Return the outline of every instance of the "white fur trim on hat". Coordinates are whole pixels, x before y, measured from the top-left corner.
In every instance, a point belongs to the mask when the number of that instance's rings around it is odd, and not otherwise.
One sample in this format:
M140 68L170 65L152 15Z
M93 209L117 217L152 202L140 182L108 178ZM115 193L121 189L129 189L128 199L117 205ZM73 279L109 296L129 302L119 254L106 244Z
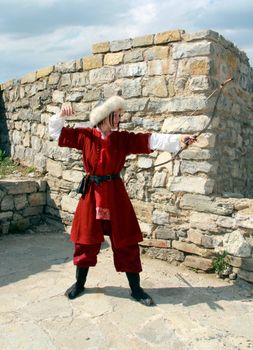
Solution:
M113 112L119 110L124 110L125 102L125 101L122 97L118 96L113 96L109 98L102 104L97 107L95 107L91 112L89 118L92 125L95 126L107 117Z

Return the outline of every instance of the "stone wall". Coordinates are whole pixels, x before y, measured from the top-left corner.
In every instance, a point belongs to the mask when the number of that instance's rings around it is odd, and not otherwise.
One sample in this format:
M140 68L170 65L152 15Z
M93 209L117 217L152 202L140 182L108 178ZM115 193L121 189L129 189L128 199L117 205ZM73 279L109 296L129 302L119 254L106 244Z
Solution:
M240 234L241 245L248 247L247 256L236 253L239 258L252 259L252 201L247 199L243 207L236 205L245 197L251 198L253 193L252 178L253 169L252 134L252 110L253 72L246 55L217 33L210 31L186 33L180 29L163 33L118 41L106 42L93 45L91 56L41 69L16 80L9 81L1 85L1 123L6 126L0 130L0 147L10 151L13 158L26 165L32 165L45 173L48 186L46 214L61 219L67 226L71 223L78 199L75 189L83 174L80 152L60 147L49 138L47 127L49 117L58 111L62 103L72 103L75 114L68 124L89 126L88 119L89 113L101 96L108 97L114 94L121 94L127 101L127 108L122 117L121 129L138 131L184 133L194 133L203 129L211 118L216 98L216 94L208 98L214 89L224 80L233 76L233 81L223 89L214 119L208 129L199 138L198 142L181 153L180 159L151 171L144 169L168 159L172 156L165 152L154 152L149 156L129 156L121 176L126 179L139 168L145 170L129 181L127 189L132 200L145 237L144 246L157 257L166 256L166 260L182 261L189 266L206 270L210 267L210 258L216 250L226 246L226 241ZM244 228L239 225L238 220L244 209L249 211ZM252 273L248 279L253 280Z
M46 203L46 181L40 180L22 180L0 179L0 234L6 234L13 231L14 232L23 231L30 227L30 226L39 224L43 216Z

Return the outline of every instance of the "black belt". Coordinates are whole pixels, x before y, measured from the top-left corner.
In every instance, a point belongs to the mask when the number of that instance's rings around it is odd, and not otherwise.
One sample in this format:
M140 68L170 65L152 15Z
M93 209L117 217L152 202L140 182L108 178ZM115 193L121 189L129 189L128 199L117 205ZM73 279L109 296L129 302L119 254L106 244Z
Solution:
M114 179L120 178L120 174L119 173L115 174L101 176L93 175L85 175L79 184L77 189L76 192L81 194L84 195L87 193L90 182L90 181L94 182L98 185L100 185L102 182L107 181L116 180Z
M118 178L120 178L120 173L115 174L101 176L93 175L88 175L89 181L90 179L93 183L94 182L98 185L99 185L103 182L106 181L110 181L114 180Z

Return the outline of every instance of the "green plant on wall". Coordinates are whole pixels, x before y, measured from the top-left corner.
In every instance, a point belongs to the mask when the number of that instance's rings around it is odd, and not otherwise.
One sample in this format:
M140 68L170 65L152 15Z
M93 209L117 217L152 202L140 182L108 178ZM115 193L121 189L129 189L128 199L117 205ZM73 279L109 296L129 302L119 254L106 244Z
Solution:
M225 259L228 254L225 250L223 253L218 255L218 256L214 258L212 263L213 265L214 271L219 274L223 273L229 266L229 265L226 261L226 259Z

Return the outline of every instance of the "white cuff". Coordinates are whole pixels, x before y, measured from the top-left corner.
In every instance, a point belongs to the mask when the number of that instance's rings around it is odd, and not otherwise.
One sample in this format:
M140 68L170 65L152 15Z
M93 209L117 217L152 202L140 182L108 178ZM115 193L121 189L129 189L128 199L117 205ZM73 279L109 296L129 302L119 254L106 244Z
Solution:
M49 120L49 124L48 126L49 130L49 134L53 139L57 141L58 140L61 133L62 128L63 128L65 123L65 119L62 117L58 115L60 114L56 114L52 116L51 116Z
M151 150L155 150L166 151L172 153L177 153L180 149L180 141L179 134L164 134L152 133L149 139L149 145Z

